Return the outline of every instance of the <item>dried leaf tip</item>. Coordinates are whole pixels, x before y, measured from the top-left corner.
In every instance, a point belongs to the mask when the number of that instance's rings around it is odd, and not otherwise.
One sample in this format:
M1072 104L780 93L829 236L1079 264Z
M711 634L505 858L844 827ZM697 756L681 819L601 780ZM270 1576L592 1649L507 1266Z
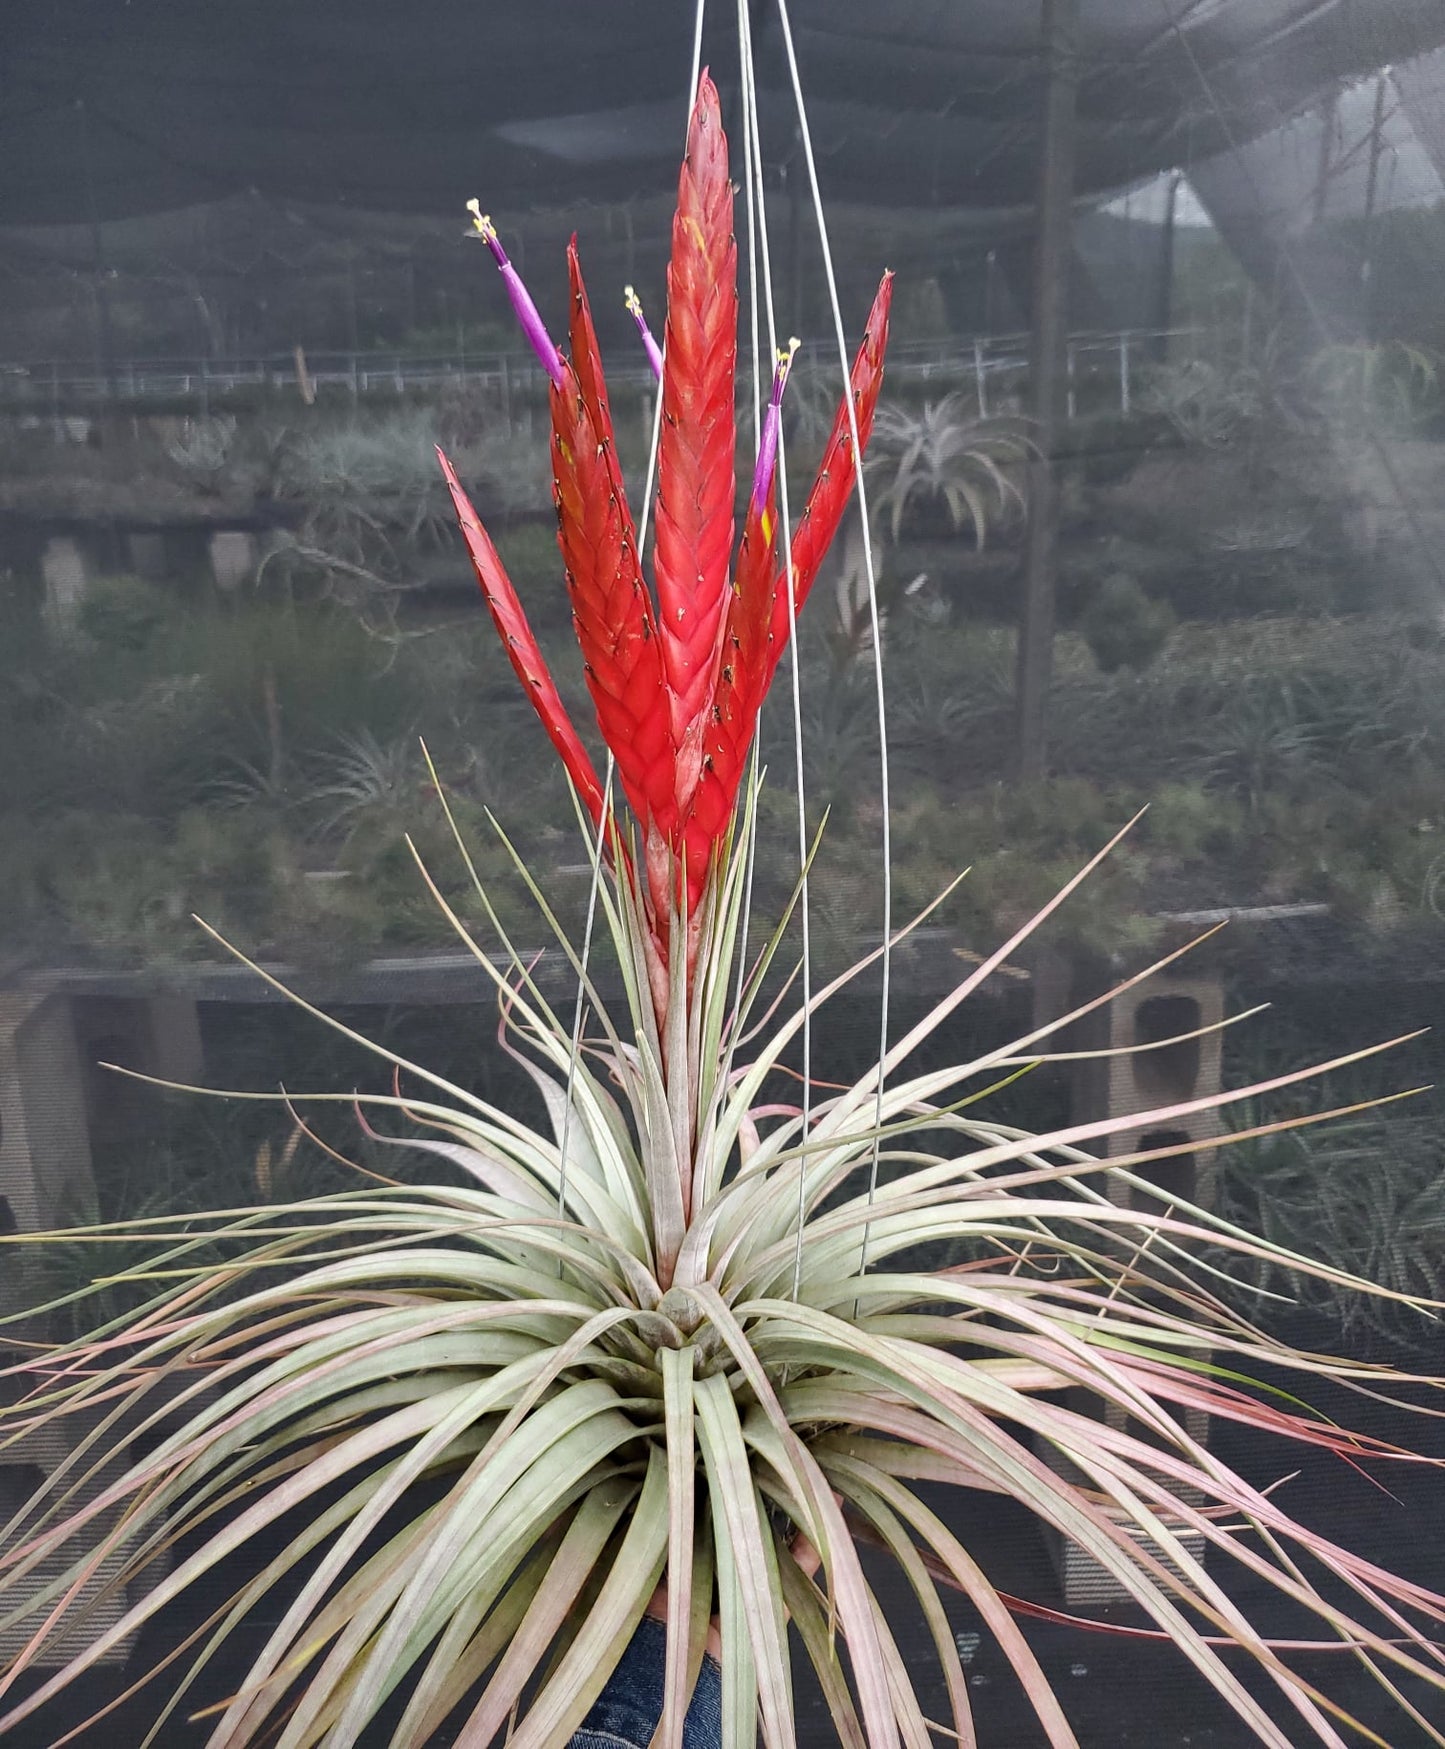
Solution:
M625 287L624 296L625 307L632 316L640 334L654 376L660 380L663 368L663 357L661 349L651 331L644 314L641 302L633 286L629 284Z
M540 313L505 250L489 215L482 213L478 199L467 201L467 210L471 214L474 233L486 244L501 274L516 317L530 345L555 386L560 387L563 381L563 368L559 352L551 340Z

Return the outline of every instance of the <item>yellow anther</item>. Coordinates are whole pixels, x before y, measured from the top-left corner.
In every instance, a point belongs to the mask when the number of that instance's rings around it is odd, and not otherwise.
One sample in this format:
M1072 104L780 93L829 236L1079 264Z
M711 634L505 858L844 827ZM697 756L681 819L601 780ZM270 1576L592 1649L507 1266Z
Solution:
M472 198L466 204L466 210L471 214L474 230L485 241L490 242L496 237L496 231L489 216L481 212L479 199Z
M626 310L636 318L642 316L642 306L633 286L629 284L624 287L624 302Z

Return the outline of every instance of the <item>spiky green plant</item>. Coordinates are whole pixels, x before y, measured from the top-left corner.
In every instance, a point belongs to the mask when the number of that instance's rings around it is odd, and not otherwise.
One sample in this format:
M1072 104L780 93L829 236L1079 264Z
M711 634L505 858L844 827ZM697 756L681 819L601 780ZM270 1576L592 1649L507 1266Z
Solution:
M1025 422L999 417L979 417L968 412L966 397L958 391L936 403L927 401L920 412L888 407L880 411L872 465L878 477L873 503L897 542L907 519L917 508L941 503L954 530L971 527L978 548L985 546L991 513L1000 520L1025 506L1020 472L1034 450Z
M1321 1644L1352 1653L1409 1712L1405 1677L1445 1692L1444 1600L1331 1544L1234 1472L1176 1417L1197 1409L1350 1457L1398 1454L1246 1384L1257 1365L1383 1391L1392 1374L1282 1348L1227 1309L1199 1249L1287 1266L1348 1292L1362 1284L1154 1192L1135 1170L1188 1147L1145 1149L1104 1163L1088 1145L1290 1084L1298 1078L1033 1135L987 1118L987 1095L1046 1058L1070 1015L949 1068L918 1071L914 1055L1084 879L1087 869L851 1083L789 1094L792 1052L817 1012L881 955L794 1004L775 984L783 924L749 961L745 915L757 789L743 779L759 701L848 494L876 394L888 308L884 283L799 536L781 565L767 428L732 586L732 202L713 87L702 82L681 183L666 328L656 606L640 580L576 258L570 362L553 347L490 227L477 215L550 376L562 542L592 694L640 830L626 831L565 712L492 545L450 477L490 609L595 828L596 890L620 995L609 1003L584 954L557 931L591 1018L558 1012L494 915L500 956L477 944L424 870L425 882L499 996L506 1044L528 1067L548 1110L543 1130L377 1045L407 1084L364 1101L372 1137L439 1158L462 1182L415 1187L387 1181L195 1223L135 1222L95 1232L97 1244L165 1237L142 1310L10 1369L26 1394L4 1417L5 1438L72 1427L72 1453L8 1530L0 1563L0 1611L34 1625L6 1689L96 1608L95 1570L137 1579L190 1533L174 1569L0 1719L8 1731L228 1557L284 1523L289 1537L177 1650L192 1661L170 1715L219 1649L273 1590L287 1598L240 1687L212 1711L211 1745L350 1746L390 1700L392 1744L418 1748L459 1717L458 1745L562 1746L582 1720L650 1606L667 1621L661 1749L676 1749L713 1616L721 1648L724 1749L795 1743L790 1631L815 1670L848 1749L922 1749L930 1734L904 1654L859 1557L861 1542L890 1551L918 1598L943 1672L957 1741L978 1741L939 1585L958 1587L1010 1658L1053 1749L1077 1740L1008 1604L918 1486L937 1483L1011 1498L1093 1558L1266 1745L1341 1744L1342 1711L1291 1662L1310 1641L1267 1642L1232 1598L1217 1565L1236 1567L1317 1618ZM86 1492L121 1427L143 1450L119 1478ZM1224 1653L1248 1657L1294 1717L1282 1725ZM1106 1174L1145 1206L1112 1202ZM935 1246L967 1262L928 1267Z

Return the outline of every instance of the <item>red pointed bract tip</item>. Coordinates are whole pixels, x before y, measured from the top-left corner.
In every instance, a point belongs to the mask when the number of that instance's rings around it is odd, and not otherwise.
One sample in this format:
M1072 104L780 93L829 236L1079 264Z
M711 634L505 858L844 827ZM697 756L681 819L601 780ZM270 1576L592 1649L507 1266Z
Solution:
M711 702L734 535L735 379L737 336L736 246L733 234L733 195L717 90L706 71L700 79L679 180L669 268L654 560L665 670L674 701L673 727L680 758L677 789L679 811L687 812L698 777L698 743Z
M605 796L594 766L571 721L496 548L485 531L446 454L438 447L436 451L480 587L505 651L593 822L601 826Z

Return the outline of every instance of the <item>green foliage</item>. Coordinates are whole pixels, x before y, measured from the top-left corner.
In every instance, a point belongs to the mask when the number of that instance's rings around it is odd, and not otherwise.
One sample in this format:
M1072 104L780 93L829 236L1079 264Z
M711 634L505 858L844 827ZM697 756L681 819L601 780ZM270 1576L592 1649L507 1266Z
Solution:
M1313 404L1325 418L1350 428L1360 427L1405 435L1416 433L1441 415L1442 403L1439 356L1429 349L1399 341L1380 343L1337 343L1324 347L1311 358L1304 373L1305 386Z
M1099 589L1084 614L1079 628L1102 672L1111 674L1122 668L1137 670L1147 667L1163 649L1176 624L1176 617L1167 604L1150 598L1134 578L1126 575L1109 578Z
M94 642L110 650L136 651L144 649L165 619L168 603L164 592L152 584L136 577L114 576L95 579L89 583L79 611L79 627Z
M1278 415L1280 407L1278 379L1268 360L1223 361L1194 356L1154 368L1140 398L1141 410L1166 420L1184 443L1208 449L1226 448L1247 441Z

